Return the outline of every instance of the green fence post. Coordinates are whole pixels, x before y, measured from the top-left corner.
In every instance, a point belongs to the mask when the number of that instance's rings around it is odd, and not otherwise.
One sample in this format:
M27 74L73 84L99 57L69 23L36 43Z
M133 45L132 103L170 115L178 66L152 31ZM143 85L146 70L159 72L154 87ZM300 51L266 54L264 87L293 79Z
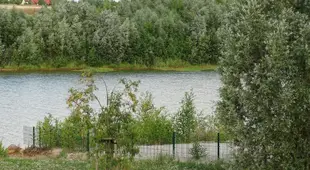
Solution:
M33 139L33 145L31 146L35 147L35 127L33 127L33 137L32 135Z
M41 149L41 127L39 125L38 128L39 132L38 133L39 137L38 138L39 146Z
M90 133L88 129L87 134L87 152L91 151L90 150Z
M53 147L52 144L53 146L52 141L52 129L50 127L49 134L49 146L47 147L52 148Z
M173 141L173 157L175 157L176 149L176 132L173 132L172 143Z
M56 147L60 147L59 139L58 126L58 120L56 119L55 131L56 143Z
M220 158L220 133L217 133L217 154L219 160Z

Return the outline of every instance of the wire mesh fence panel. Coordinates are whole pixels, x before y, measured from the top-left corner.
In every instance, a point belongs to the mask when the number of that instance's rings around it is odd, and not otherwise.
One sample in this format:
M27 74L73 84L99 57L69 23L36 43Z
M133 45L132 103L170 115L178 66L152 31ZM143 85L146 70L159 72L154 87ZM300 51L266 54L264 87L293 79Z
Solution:
M33 144L33 127L27 126L23 126L23 144L27 147L31 147Z
M172 157L173 155L173 134L169 135L169 133L168 133L164 136L159 136L161 135L153 136L147 136L147 138L142 138L142 140L138 141L137 147L139 152L135 155L135 159L140 160L151 159L155 159L162 156L167 156Z
M157 158L161 156L170 156L174 158L179 161L186 161L195 160L204 162L209 161L213 161L219 159L226 160L228 161L232 159L233 147L230 142L220 142L215 139L212 141L204 141L198 140L190 142L183 142L179 140L178 143L173 144L173 139L170 144L165 144L161 145L155 144L142 145L138 145L139 153L134 157L137 159L153 159Z
M233 143L228 141L229 142L226 142L220 143L220 158L223 160L228 160L226 161L232 160L233 156L234 148Z
M161 156L173 156L172 148L172 144L164 144L162 145L142 145L138 146L139 150L139 152L135 157L135 158L140 160L143 159L153 159L157 158Z

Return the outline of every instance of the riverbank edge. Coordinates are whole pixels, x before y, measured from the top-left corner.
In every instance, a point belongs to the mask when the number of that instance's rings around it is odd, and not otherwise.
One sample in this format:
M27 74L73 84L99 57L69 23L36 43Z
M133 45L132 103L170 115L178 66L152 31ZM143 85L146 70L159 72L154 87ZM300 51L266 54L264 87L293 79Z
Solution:
M161 67L159 66L149 67L138 65L124 65L120 64L122 65L106 65L99 67L80 66L74 67L70 66L55 68L57 67L49 67L43 66L45 67L23 66L18 67L14 66L6 66L2 68L0 68L0 73L2 72L6 73L15 72L22 72L20 73L27 72L81 72L90 71L98 73L113 72L126 72L155 71L166 71L185 72L189 72L210 71L216 71L218 66L216 65L205 64L201 65L197 65L177 66L165 66Z

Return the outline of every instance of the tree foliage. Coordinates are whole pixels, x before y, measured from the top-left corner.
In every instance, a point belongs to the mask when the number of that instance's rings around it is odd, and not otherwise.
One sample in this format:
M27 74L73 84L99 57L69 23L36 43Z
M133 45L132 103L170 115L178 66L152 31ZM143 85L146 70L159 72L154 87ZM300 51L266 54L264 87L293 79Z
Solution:
M216 34L215 34L221 23L221 15L222 5L213 0L134 0L129 1L125 0L117 2L106 0L104 1L91 0L78 3L68 2L54 3L51 9L43 7L41 10L33 15L25 15L14 10L2 10L0 13L0 38L5 46L5 51L8 51L8 62L4 65L49 65L57 67L65 66L71 63L80 64L86 64L92 66L98 66L106 64L115 64L126 63L153 66L159 63L164 63L170 60L180 60L194 64L217 63L219 55L219 42ZM13 53L15 51L14 57L10 57Z
M230 6L230 12L226 15L224 24L219 33L223 41L223 56L220 61L220 72L222 76L223 86L220 91L221 100L218 104L217 112L221 123L232 135L237 148L235 169L310 169L309 148L310 144L309 127L309 83L309 18L293 5L288 5L288 1L238 1Z
M184 97L182 101L181 102L181 107L177 113L176 113L174 122L175 130L179 139L177 139L181 142L185 142L186 143L191 142L194 137L195 132L198 126L197 112L194 103L194 95L192 91L190 92L186 92Z
M136 126L137 133L138 137L138 143L141 144L171 144L173 129L172 122L167 115L164 110L164 108L156 108L153 103L152 95L150 93L146 93L144 97L140 99L140 103L137 111Z

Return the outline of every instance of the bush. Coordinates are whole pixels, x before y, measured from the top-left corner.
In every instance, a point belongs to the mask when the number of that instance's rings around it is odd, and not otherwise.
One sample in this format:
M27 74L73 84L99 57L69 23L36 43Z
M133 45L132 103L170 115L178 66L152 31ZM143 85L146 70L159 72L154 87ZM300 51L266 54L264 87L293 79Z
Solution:
M141 144L170 144L172 141L172 136L173 130L172 125L172 121L165 115L164 108L156 108L153 103L152 97L150 93L147 93L145 97L146 98L141 99L139 106L138 113L138 119L135 124L137 133L138 135L138 143Z
M60 123L60 143L61 147L66 148L71 150L80 151L86 151L87 149L87 128L78 115L72 115L68 117L64 120L64 121Z
M39 121L37 124L37 128L39 135L39 145L41 145L41 147L50 148L52 148L60 145L58 145L59 140L58 128L56 124L57 120L50 114L44 118L43 122Z
M174 117L174 127L178 137L178 142L183 142L187 143L191 142L195 132L198 126L198 122L197 118L198 116L195 105L194 104L194 95L192 91L190 92L186 92L184 97L181 102L181 107Z
M208 151L198 142L194 142L191 149L190 150L190 154L192 155L193 159L198 160L199 160L207 155L206 151Z
M0 141L0 158L3 158L8 156L7 149L5 148L4 147L2 143L2 141Z

